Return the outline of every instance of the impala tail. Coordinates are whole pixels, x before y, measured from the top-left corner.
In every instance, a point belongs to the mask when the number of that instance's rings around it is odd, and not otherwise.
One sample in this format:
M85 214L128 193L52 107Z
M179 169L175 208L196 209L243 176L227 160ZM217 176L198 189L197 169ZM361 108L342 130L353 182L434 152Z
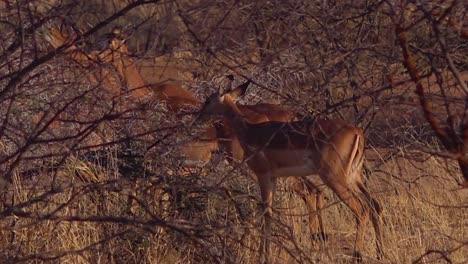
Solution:
M354 142L349 158L349 162L347 170L347 172L350 177L349 181L353 182L357 182L361 184L362 184L362 176L361 176L364 158L364 138L361 133L359 133L355 135Z

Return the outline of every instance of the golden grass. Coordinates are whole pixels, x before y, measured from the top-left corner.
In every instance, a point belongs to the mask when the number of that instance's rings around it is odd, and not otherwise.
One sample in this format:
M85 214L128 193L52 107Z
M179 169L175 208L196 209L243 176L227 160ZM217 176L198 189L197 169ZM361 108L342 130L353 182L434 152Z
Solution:
M229 177L225 177L229 167L222 166L202 177L175 178L160 182L154 178L140 179L137 186L131 180L117 179L111 171L104 171L78 159L70 158L56 174L44 172L28 179L16 174L3 199L4 209L13 199L16 205L37 200L0 219L0 242L2 258L16 262L22 260L31 263L46 261L65 263L185 263L216 262L255 263L259 261L258 247L261 234L259 230L261 216L258 207L257 190L254 183L242 176L243 171L233 171ZM444 257L455 263L463 263L467 261L468 212L466 208L468 197L466 190L456 190L451 166L433 158L417 162L401 158L393 158L381 163L382 152L378 155L368 151L368 164L374 171L370 176L369 187L384 207L384 240L386 259L380 262L375 259L374 235L370 223L366 240L365 263L410 263L419 259L421 263L444 263ZM306 209L301 199L288 191L287 186L282 182L278 191L274 228L273 263L349 263L354 242L355 222L351 213L330 191L326 191L326 207L323 211L324 224L330 239L323 243L315 243L311 240ZM129 212L128 195L134 195L138 201L134 212ZM154 220L159 216L170 225L158 225ZM230 189L230 197L222 192ZM163 196L161 189L167 190Z

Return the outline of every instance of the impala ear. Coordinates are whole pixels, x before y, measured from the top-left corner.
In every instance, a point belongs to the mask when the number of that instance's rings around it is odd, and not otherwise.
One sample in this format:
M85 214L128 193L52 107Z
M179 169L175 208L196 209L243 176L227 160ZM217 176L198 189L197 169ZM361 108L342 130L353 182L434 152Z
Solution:
M244 95L245 95L246 92L248 87L251 82L249 79L248 81L243 84L240 85L231 91L229 93L232 98L235 99Z
M226 78L230 81L232 81L230 82L234 81L234 75L230 74L225 76L227 77Z
M218 94L221 96L225 94L225 92L223 88L221 87L219 87L218 90Z
M226 77L228 81L227 84L226 89L230 91L231 89L232 91L232 85L234 80L234 76L232 74L224 76Z

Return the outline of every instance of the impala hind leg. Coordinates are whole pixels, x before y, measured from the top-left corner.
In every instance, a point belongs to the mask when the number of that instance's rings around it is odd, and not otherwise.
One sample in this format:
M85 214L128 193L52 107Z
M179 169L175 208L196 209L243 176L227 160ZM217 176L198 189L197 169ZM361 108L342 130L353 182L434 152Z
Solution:
M311 232L312 236L317 240L324 241L328 240L328 237L325 231L322 218L322 211L324 202L324 198L323 193L320 189L309 180L305 179L304 182L307 188L309 194L307 200L310 200L310 205L315 204L315 206L312 211L309 210L310 227L311 231L314 230L314 232Z
M372 223L374 228L376 239L376 243L377 259L381 260L384 256L383 237L381 226L382 226L382 209L380 205L370 194L366 188L363 184L358 184L358 186L362 192L364 196L365 201L369 204L370 208L370 215Z
M356 217L357 229L356 234L354 254L353 255L355 264L362 262L362 254L364 247L364 240L365 236L366 226L369 221L370 213L370 209L369 204L364 194L360 190L358 186L337 181L326 182L327 184L337 195L351 210Z

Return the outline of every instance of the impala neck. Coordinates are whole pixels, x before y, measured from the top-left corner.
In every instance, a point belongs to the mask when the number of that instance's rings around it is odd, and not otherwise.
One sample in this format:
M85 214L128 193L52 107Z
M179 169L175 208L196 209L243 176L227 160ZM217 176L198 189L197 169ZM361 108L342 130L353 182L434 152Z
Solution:
M248 127L248 125L245 120L244 115L242 112L234 102L231 96L227 95L226 94L224 98L224 102L228 107L228 109L225 115L225 121L227 121L236 135L241 141L241 142L245 141L247 133Z
M135 61L132 59L127 47L126 44L119 42L115 42L113 41L111 46L113 58L113 62L114 66L118 69L119 73L125 80L127 84L129 89L131 90L131 94L135 94L137 96L141 96L146 93L137 90L142 89L147 86L146 83L140 74Z

